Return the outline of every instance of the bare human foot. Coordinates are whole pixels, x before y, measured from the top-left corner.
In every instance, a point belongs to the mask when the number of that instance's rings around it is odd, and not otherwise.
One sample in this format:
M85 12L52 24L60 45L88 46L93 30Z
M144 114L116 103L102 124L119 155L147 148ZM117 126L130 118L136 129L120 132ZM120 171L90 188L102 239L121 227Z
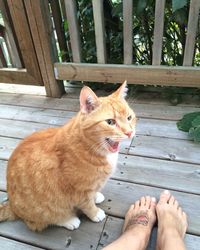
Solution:
M156 209L155 211L156 204L156 200L154 197L146 196L144 197L143 197L132 205L126 214L125 218L125 222L123 227L122 234L118 239L113 242L103 249L104 250L142 250L146 249L149 239L152 228L156 220Z
M127 233L135 236L141 244L139 248L140 249L146 249L150 236L154 223L155 225L156 218L156 214L155 210L156 206L156 200L154 197L146 196L145 197L141 197L141 199L135 202L130 208L127 213L125 217L125 222L123 228L123 233Z
M178 201L171 195L169 191L165 190L165 191L161 193L159 202L158 203L156 207L157 216L158 220L158 226L157 245L156 249L159 250L184 250L185 248L183 239L185 235L187 227L187 217L185 213L186 212L183 212L181 207L179 207Z

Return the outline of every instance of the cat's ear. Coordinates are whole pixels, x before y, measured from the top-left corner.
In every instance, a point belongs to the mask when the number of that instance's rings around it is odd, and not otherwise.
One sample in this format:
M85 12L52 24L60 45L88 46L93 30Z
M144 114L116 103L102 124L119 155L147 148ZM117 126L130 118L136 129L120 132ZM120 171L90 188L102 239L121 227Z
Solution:
M124 99L126 97L128 90L127 83L126 79L124 82L112 95L119 98Z
M99 105L98 98L96 95L89 87L85 86L84 86L81 91L80 96L80 111L83 113L90 113L92 111Z

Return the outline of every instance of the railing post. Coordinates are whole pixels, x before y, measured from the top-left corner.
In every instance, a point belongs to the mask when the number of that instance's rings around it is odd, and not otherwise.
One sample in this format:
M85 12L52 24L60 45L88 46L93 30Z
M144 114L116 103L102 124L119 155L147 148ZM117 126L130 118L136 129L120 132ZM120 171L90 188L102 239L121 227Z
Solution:
M102 64L106 63L107 60L106 55L106 51L105 32L105 28L104 17L103 4L103 0L92 0L93 7L93 11L95 28L95 33L97 52L97 59L98 63L102 63Z

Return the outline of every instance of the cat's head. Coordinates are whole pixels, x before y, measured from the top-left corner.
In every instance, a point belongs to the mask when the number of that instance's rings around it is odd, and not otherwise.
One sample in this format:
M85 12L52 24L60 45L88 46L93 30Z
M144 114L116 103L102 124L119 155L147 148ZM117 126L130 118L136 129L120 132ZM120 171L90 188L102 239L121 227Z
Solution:
M106 97L97 97L95 93L87 86L83 87L80 94L80 105L81 127L86 137L93 143L92 148L97 152L102 153L117 152L119 149L119 144L122 139L132 138L135 134L136 117L134 112L129 106L125 99L128 90L127 87L126 80L114 93Z

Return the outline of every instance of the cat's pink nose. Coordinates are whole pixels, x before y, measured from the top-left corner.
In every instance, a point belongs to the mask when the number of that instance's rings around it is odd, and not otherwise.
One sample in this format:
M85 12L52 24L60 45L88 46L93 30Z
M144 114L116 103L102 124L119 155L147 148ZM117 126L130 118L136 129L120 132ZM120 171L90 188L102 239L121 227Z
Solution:
M129 131L124 134L126 135L130 138L132 134L132 131Z

